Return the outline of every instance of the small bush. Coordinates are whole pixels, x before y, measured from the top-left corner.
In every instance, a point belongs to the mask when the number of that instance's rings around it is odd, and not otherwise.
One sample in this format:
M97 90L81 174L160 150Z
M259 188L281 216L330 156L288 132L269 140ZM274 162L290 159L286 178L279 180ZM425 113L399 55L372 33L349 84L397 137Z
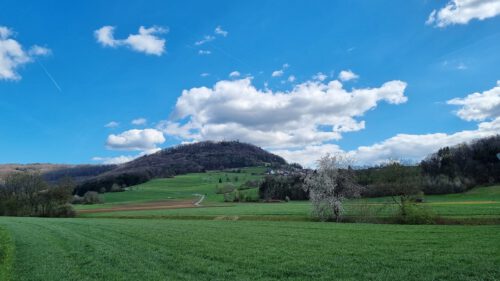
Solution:
M249 190L245 190L239 191L239 196L240 202L258 202L259 200L258 190L256 189L247 189Z
M233 184L229 183L225 184L222 187L216 186L216 194L224 194L233 192L236 188Z
M232 197L231 193L225 193L223 194L224 198L224 202L232 202L233 200L233 195Z
M84 204L84 198L75 194L72 199L71 202L71 204Z
M76 213L72 206L69 204L63 204L65 205L61 205L54 209L50 215L52 217L75 217Z
M424 199L425 195L423 191L419 191L419 192L411 196L410 195L410 199L412 202L419 203L423 203L424 201Z
M122 192L125 190L117 184L115 184L117 183L113 184L110 190L110 192Z
M239 190L243 190L247 189L258 188L260 185L260 180L248 180L242 185L238 187Z
M224 194L224 202L258 202L259 198L257 189L253 189L241 190L236 189L231 192L225 193Z
M397 216L397 222L404 224L434 224L438 218L436 214L428 207L421 206L421 205L409 202L405 202L403 206Z
M88 191L84 194L83 199L83 204L96 204L103 203L103 201L97 192L93 191Z
M237 190L235 190L232 192L233 196L233 202L240 202L241 200L240 195L240 191L236 189Z

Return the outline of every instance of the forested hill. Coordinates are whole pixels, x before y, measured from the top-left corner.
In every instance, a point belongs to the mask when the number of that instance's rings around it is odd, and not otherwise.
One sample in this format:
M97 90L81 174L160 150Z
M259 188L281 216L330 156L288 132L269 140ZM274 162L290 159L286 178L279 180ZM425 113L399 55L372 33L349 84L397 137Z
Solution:
M270 153L259 147L250 144L233 141L228 141L216 142L206 141L192 144L188 144L162 150L154 154L144 156L119 166L109 173L141 172L147 170L152 176L172 176L172 175L209 170L255 166L263 165L264 163L281 164L286 164L286 161L281 157Z
M144 182L152 178L169 177L181 174L214 170L255 166L261 166L266 164L279 165L283 165L287 163L282 157L272 154L259 147L249 144L236 141L224 141L218 142L206 141L192 144L187 144L165 149L153 154L143 156L127 163L121 164L91 179L86 181L79 186L77 193L83 193L89 190L98 190L104 188L109 191L115 183L121 186L129 186Z

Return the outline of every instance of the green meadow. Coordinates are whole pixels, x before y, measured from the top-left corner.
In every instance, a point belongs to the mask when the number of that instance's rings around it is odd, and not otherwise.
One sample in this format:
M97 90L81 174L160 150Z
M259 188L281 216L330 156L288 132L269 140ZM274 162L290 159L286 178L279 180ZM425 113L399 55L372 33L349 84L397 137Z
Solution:
M10 233L15 250L13 256L5 262L11 262L11 280L234 280L497 280L500 276L500 226L421 226L293 222L176 220L154 219L52 219L30 218L0 218L0 225Z
M248 180L261 178L263 168L243 170L239 173L215 171L154 180L131 188L126 192L104 193L105 204L75 206L81 211L120 207L141 203L187 200L193 202L205 195L201 206L188 208L82 213L73 219L0 217L0 280L279 280L500 280L500 224L500 193L500 186L476 188L461 194L426 196L423 205L442 217L463 220L485 220L489 225L401 225L358 223L324 223L312 221L309 215L311 207L308 201L275 203L242 203L224 202L224 196L216 193L216 188L228 182L238 187ZM347 216L354 216L369 213L375 216L391 216L396 210L391 198L354 199L346 203ZM257 193L257 189L245 191Z
M225 171L211 171L204 173L195 173L177 176L173 178L159 179L154 179L146 183L131 187L125 192L119 192L105 193L101 195L105 203L104 204L84 205L79 205L75 206L77 210L82 209L104 208L119 205L124 205L132 203L140 203L163 200L178 200L195 199L201 195L206 195L205 202L223 202L223 194L216 194L217 187L222 187L228 183L237 187L243 185L246 181L260 179L266 168L260 167L254 168L247 168L239 169L235 172L231 170Z

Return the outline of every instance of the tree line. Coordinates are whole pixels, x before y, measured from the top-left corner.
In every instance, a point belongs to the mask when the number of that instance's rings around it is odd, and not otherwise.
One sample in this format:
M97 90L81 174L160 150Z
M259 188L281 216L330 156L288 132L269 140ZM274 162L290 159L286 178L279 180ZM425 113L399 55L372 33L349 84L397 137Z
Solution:
M322 220L339 220L343 212L342 203L345 198L390 196L399 208L399 220L404 223L425 222L432 221L432 214L418 207L415 203L422 202L424 194L442 194L463 192L477 185L487 185L500 183L500 135L485 138L451 147L445 147L430 155L417 165L405 165L396 161L389 162L385 164L362 169L353 169L342 156L325 156L320 159L316 170L305 173L298 173L287 175L266 176L259 188L259 196L263 201L276 200L300 200L309 199L312 203L315 216Z
M398 195L404 192L408 193L445 194L463 192L475 186L496 184L500 183L500 135L497 135L450 147L445 147L428 156L417 165L406 165L398 161L394 161L379 165L365 168L352 169L353 179L361 188L361 197L374 197ZM292 200L299 200L308 199L308 194L302 193L302 187L305 183L305 174L292 174L288 175L266 176L260 187L260 198L266 200L284 200L287 196Z
M500 135L484 138L450 147L444 147L424 159L417 165L404 165L398 162L393 162L369 168L355 170L358 183L365 187L363 195L367 197L389 196L394 193L394 185L402 185L401 178L403 178L406 185L411 186L426 194L444 194L464 192L475 186L496 184L500 183Z
M71 217L76 215L70 203L75 186L74 182L69 178L64 178L54 184L48 184L39 173L14 173L7 176L4 183L0 185L0 215L7 216L29 216L52 217Z

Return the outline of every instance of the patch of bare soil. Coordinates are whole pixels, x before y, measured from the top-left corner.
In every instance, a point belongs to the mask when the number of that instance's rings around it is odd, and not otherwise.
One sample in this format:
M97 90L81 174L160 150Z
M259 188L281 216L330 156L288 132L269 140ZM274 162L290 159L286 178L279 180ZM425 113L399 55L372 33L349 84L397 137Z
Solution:
M193 208L197 207L192 200L184 200L180 201L159 201L143 203L132 204L122 205L116 205L111 207L94 209L80 210L77 212L82 213L95 213L108 212L123 211L146 210L166 209L189 208Z

